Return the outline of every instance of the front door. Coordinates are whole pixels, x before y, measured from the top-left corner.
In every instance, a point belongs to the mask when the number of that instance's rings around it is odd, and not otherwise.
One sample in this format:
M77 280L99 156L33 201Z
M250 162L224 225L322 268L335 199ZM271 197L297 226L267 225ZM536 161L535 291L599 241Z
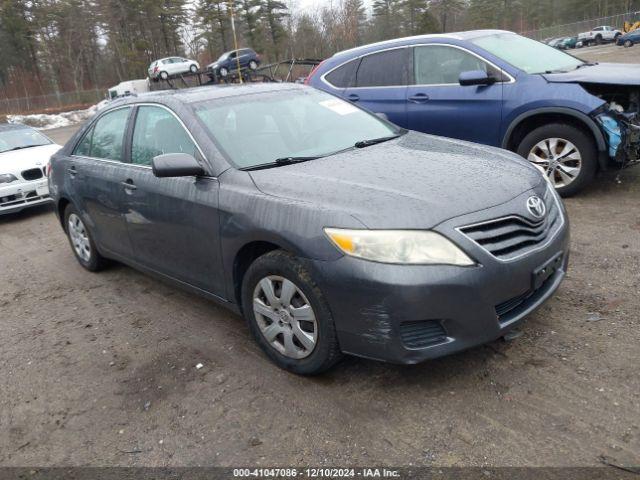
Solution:
M461 139L491 145L500 146L499 130L502 117L503 93L503 81L509 81L507 75L467 50L449 45L432 44L413 47L414 73L413 84L406 90L408 128L426 133ZM459 81L460 72L483 70L496 78L496 83L491 85L471 86L460 86Z
M220 296L224 296L222 265L220 255L218 205L219 184L217 179L205 176L201 177L158 178L153 175L151 163L154 156L170 153L188 153L196 157L200 155L195 143L175 115L164 107L147 105L137 107L131 143L131 164L123 181L128 185L122 186L126 196L126 210L125 217L134 252L134 259L143 266Z
M406 47L401 47L375 53L362 57L356 73L355 84L345 89L342 94L344 98L374 113L383 113L392 122L405 128L407 123L406 110L406 95L409 72L409 56L410 49Z
M70 183L75 191L75 199L85 220L99 247L106 252L129 257L132 251L124 218L124 195L121 182L128 167L124 162L124 147L127 124L132 108L125 107L108 112L98 119L75 148L67 167L67 173Z

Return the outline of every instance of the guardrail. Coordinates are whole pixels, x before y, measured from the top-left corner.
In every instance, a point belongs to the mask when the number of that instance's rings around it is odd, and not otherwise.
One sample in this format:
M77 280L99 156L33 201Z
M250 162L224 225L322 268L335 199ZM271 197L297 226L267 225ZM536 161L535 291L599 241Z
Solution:
M0 98L0 115L17 114L42 113L55 113L83 108L94 104L104 99L104 91L99 89L79 91L27 97L11 98Z

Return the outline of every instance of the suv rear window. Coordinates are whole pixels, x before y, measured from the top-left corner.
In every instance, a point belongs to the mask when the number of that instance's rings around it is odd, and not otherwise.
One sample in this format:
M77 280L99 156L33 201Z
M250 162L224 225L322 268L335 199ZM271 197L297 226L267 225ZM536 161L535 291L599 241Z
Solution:
M407 48L398 48L368 55L362 58L356 77L356 87L385 86L400 86L407 85L408 81L408 74L410 61Z
M335 69L326 75L325 79L332 85L339 88L346 88L354 86L355 82L356 72L360 59L355 59Z

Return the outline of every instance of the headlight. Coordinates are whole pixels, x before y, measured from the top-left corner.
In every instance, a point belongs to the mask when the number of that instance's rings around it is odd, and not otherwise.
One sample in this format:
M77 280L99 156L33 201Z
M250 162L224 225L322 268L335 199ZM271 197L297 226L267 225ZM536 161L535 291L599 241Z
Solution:
M345 254L367 260L384 263L403 264L443 264L463 266L471 266L476 264L461 249L440 234L430 231L390 230L347 230L332 228L325 228L324 231L334 244Z
M0 184L5 183L10 183L18 180L17 177L11 174L0 174Z

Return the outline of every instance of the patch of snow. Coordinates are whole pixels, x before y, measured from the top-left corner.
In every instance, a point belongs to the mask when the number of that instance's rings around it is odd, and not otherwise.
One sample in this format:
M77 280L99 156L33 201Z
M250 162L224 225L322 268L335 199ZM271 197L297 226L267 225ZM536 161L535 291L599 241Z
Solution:
M96 113L98 109L104 107L101 102L84 110L79 110L54 114L39 114L17 115L8 115L7 118L8 123L28 125L43 130L64 127L83 122L88 119Z

